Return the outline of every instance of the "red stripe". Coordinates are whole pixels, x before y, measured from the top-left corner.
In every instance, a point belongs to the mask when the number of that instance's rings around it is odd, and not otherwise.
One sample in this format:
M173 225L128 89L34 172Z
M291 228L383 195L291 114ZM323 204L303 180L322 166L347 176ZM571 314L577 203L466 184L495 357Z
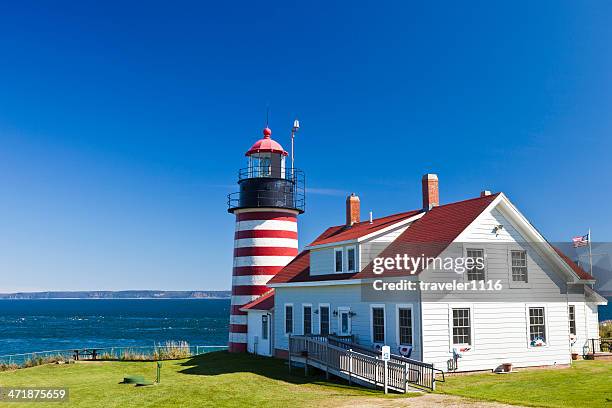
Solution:
M281 230L267 230L260 229L256 230L251 230L235 231L235 239L248 238L283 238L298 239L297 232L293 231Z
M232 305L231 308L231 312L229 312L233 315L247 315L247 312L243 311L242 311L239 309L245 305Z
M271 212L262 211L260 212L250 212L237 214L236 219L238 221L261 220L271 220L286 221L297 222L297 216L293 215L283 212Z
M230 324L229 332L232 333L247 333L247 325L245 324Z
M229 342L228 345L229 352L234 353L241 353L247 352L247 344L245 343L241 343Z
M265 293L271 289L265 285L238 285L232 287L232 295L255 295L253 296L261 295Z
M242 247L240 248L235 248L234 253L234 257L247 256L296 256L298 252L297 248L275 247Z
M233 267L233 276L240 276L263 275L275 275L280 272L284 268L281 266L243 266L239 267Z

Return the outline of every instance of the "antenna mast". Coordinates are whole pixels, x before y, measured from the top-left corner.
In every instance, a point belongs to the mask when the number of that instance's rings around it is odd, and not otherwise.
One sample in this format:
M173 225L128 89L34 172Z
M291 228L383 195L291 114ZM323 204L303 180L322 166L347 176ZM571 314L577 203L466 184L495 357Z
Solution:
M294 139L295 135L299 129L300 125L298 120L296 119L295 118L294 123L292 128L291 139L291 174L293 179L295 166L294 163Z

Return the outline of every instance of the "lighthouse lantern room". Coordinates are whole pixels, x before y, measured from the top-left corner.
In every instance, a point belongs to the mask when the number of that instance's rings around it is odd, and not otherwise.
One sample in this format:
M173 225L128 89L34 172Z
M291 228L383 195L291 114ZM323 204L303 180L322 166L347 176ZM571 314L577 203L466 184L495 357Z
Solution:
M238 179L239 191L228 196L228 211L236 216L230 321L229 348L230 352L243 352L247 350L247 313L240 308L270 290L265 284L298 254L297 215L304 212L304 176L302 172L286 165L287 153L280 144L271 138L272 131L267 127L263 131L264 137L256 142L246 153L248 160L248 166L240 170ZM271 333L267 333L266 338L271 338ZM272 325L265 325L270 331Z

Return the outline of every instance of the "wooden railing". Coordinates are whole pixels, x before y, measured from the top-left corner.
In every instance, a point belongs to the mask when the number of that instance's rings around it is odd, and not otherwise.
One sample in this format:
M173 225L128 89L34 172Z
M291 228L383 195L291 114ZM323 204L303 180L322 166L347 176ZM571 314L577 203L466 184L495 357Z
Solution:
M442 377L440 381L444 382L444 371L433 368L433 365L391 353L391 362L399 364L406 364L408 372L408 382L418 386L433 390L435 389L436 373L439 373ZM332 345L346 349L350 349L373 357L380 358L381 352L377 350L350 342L340 338L330 335L327 340Z
M315 363L329 374L330 370L338 372L346 377L350 383L358 379L366 382L376 387L390 388L402 392L406 392L409 384L420 386L431 390L435 390L435 374L432 365L394 355L386 364L386 371L384 362L376 352L359 345L348 343L330 336L289 336L290 366L292 357L299 357L305 359L306 369L309 362Z
M608 353L612 352L612 338L599 338L597 339L589 339L585 348L587 348L585 354L604 353Z

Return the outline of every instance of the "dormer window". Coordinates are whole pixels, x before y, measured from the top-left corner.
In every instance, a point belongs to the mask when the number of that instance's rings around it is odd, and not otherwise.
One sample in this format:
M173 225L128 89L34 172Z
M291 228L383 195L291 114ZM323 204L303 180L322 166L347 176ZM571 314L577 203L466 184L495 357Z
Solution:
M343 252L342 248L335 248L334 253L334 271L337 273L342 273L343 271Z

